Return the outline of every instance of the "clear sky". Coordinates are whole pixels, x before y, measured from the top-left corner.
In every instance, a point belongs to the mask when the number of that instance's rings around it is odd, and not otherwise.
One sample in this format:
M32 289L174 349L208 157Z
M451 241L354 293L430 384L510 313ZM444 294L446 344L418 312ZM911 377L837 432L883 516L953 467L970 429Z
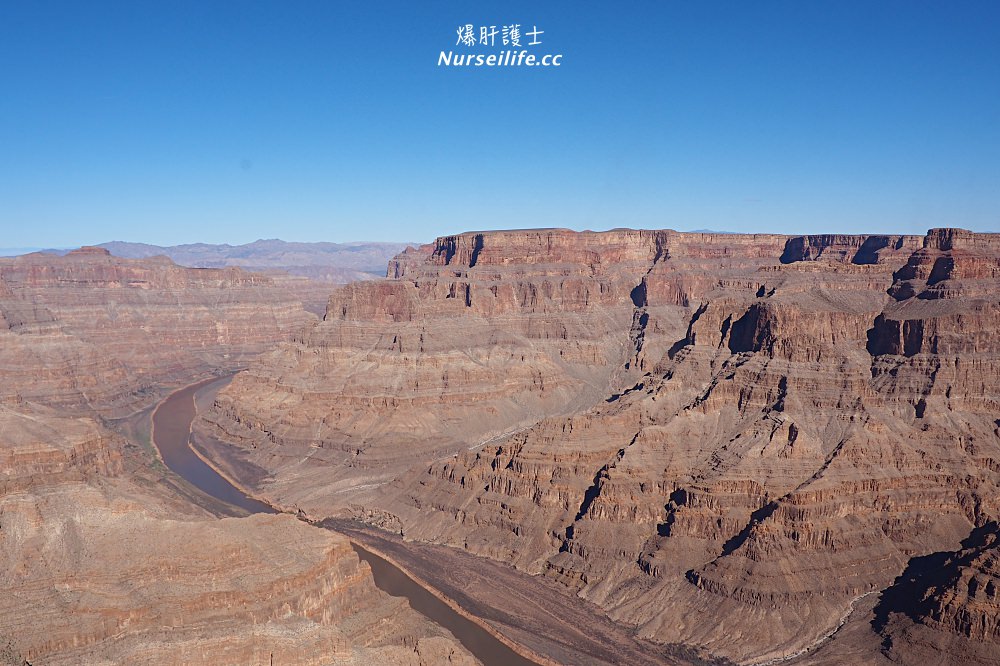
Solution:
M921 232L936 225L1000 231L1000 2L828 1L471 2L467 0L210 2L31 2L0 3L0 246L70 246L116 239L168 244L202 241L239 243L274 237L299 241L418 240L471 229L551 226L601 230L618 226L796 233ZM511 25L543 31L529 53L563 55L560 67L438 67L439 52L498 54L506 47L456 45L458 26Z

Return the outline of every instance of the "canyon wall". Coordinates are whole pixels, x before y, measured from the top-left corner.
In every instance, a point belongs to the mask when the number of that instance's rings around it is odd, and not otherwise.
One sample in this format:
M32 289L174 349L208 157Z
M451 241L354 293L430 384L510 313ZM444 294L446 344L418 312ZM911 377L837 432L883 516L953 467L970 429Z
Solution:
M38 254L0 260L0 358L5 380L0 387L0 395L12 396L69 409L97 409L107 415L119 415L149 404L160 386L180 383L200 373L238 368L256 354L287 338L314 321L281 280L236 269L194 269L178 267L164 257L141 260L120 259L99 248L84 248L60 257Z
M30 663L81 664L286 663L306 664L351 663L437 664L441 655L472 664L470 656L401 600L386 596L375 588L368 565L360 562L346 538L283 515L217 519L164 493L147 473L123 474L126 442L91 419L62 417L47 408L22 405L20 411L0 407L0 560L1 564L0 635L9 637L9 650Z
M822 641L860 599L884 594L917 558L959 550L974 531L998 519L1000 338L997 334L1000 236L939 228L923 236L756 236L621 230L598 233L549 230L467 233L408 250L390 263L387 281L350 285L332 294L323 323L257 360L223 392L197 429L206 447L234 475L278 503L317 515L350 514L416 539L452 545L560 581L653 641L686 644L748 664L783 657ZM916 618L917 625L957 642L972 640L952 623ZM886 622L881 635L869 635L874 652L900 624ZM975 613L962 596L954 596L949 614Z
M0 261L0 590L0 664L329 664L475 664L475 659L448 633L375 586L369 566L359 560L346 537L281 514L221 518L189 501L196 495L158 464L143 437L113 418L151 405L170 385L238 367L254 355L316 322L289 294L280 280L235 269L184 269L166 260L122 260L99 250L81 250L62 257L35 255Z

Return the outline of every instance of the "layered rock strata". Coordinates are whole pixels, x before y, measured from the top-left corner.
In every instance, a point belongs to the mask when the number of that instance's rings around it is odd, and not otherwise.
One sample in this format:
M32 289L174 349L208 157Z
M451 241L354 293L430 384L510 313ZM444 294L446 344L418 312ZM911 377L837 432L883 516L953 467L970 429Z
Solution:
M294 663L299 664L366 663L431 664L443 663L430 655L453 654L458 663L476 663L451 637L430 625L401 601L376 590L368 566L360 562L345 537L304 525L288 515L217 519L165 512L128 482L64 483L4 495L0 500L0 556L4 565L2 580L5 592L0 602L0 633L12 637L12 645L29 663L70 664Z
M972 532L959 550L951 553L941 553L914 559L892 587L886 590L876 611L875 625L883 639L884 652L894 663L915 663L995 664L1000 646L1000 604L997 597L1000 584L1000 528L992 521Z
M175 384L205 371L240 367L256 354L291 336L314 320L277 280L236 269L191 269L178 267L164 257L141 260L128 260L110 256L103 248L82 248L63 257L39 254L0 260L0 358L5 380L0 387L0 396L12 396L69 409L98 409L109 415L125 413L149 402L153 391L162 384Z
M114 430L106 417L148 405L161 385L229 368L313 321L273 280L236 270L184 270L166 261L125 261L98 251L81 251L60 259L38 255L0 261L0 590L0 664L291 664L473 664L477 661L446 632L375 587L370 568L357 557L346 538L284 515L218 518L171 491L149 454Z
M251 463L270 469L280 466L296 467L291 487L274 490L285 501L301 502L296 489L324 487L334 490L350 487L360 477L370 484L384 482L407 468L534 423L551 414L576 412L606 397L606 386L629 383L622 377L634 373L622 365L643 325L635 321L634 293L658 250L655 234L632 231L610 236L594 234L594 241L581 250L564 232L507 233L497 245L477 242L482 235L440 240L437 244L404 253L390 269L399 279L351 284L332 294L323 323L268 355L267 361L239 375L201 427L208 436L242 443ZM521 253L508 252L507 243L523 243ZM550 257L548 263L538 264L538 256Z
M955 549L974 530L998 518L1000 343L996 330L1000 236L942 228L921 236L747 236L620 230L595 234L553 230L461 234L402 254L390 264L388 281L349 286L332 295L324 321L301 338L263 357L226 389L199 430L219 442L212 451L230 461L233 475L256 468L256 488L274 500L321 514L348 511L413 538L453 545L561 581L646 637L752 663L794 654L824 640L857 602L890 586L914 558Z

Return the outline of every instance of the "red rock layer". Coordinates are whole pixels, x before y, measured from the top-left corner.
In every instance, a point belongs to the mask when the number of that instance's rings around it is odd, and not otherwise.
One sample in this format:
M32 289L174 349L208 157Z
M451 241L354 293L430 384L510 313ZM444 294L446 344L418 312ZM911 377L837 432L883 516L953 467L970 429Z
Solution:
M89 417L64 418L51 408L10 402L0 406L0 432L4 433L0 451L0 496L9 493L26 491L73 481L81 481L94 476L113 476L122 472L122 454L123 440L100 426Z
M278 280L233 269L189 269L178 267L165 258L130 260L117 258L98 248L83 248L62 257L38 254L0 260L0 360L7 381L0 388L0 395L11 395L14 386L23 398L71 409L98 406L106 412L125 412L149 400L149 392L159 384L174 383L210 369L233 368L305 326L313 319Z
M462 234L401 254L389 267L390 281L348 287L333 295L322 325L259 361L222 395L203 430L240 446L241 457L275 476L262 490L279 501L326 513L360 502L359 513L412 537L450 544L561 580L652 639L695 645L738 660L762 660L803 649L833 629L856 598L888 587L912 557L954 548L974 527L997 517L1000 446L996 425L1000 339L996 334L998 237L955 230L933 230L926 236L739 236L620 230L602 233L538 230ZM414 470L374 491L408 465Z
M0 634L11 637L11 649L30 663L59 664L243 664L247 663L346 664L441 664L422 655L452 654L457 663L475 663L468 654L400 600L386 596L375 588L369 567L358 559L345 537L306 525L287 515L216 519L174 512L170 519L153 497L122 479L34 488L30 494L12 493L0 497L0 559L5 567L0 577L5 593L0 599Z
M152 456L109 429L103 417L151 402L150 389L198 373L227 368L311 321L298 305L285 302L280 284L244 272L182 269L163 261L124 261L90 249L62 258L37 256L0 261L0 588L0 663L11 664L280 664L402 664L475 663L451 636L411 610L405 602L381 593L345 538L284 515L218 519L180 498L153 468Z
M276 464L298 467L290 488L277 490L283 500L295 500L296 488L328 487L365 475L370 483L385 481L402 470L530 424L549 414L577 411L605 397L607 385L621 383L623 356L632 349L633 292L658 250L657 234L629 231L611 235L593 234L584 253L558 239L576 237L568 232L531 233L519 253L508 253L503 267L496 264L494 245L465 236L439 242L435 249L422 248L427 262L403 269L417 251L405 253L396 264L400 279L348 285L332 294L323 323L267 357L267 361L239 375L218 400L205 431L218 438L241 443L252 463L269 468ZM563 253L542 265L534 259L550 246ZM455 252L467 254L473 266L457 264Z

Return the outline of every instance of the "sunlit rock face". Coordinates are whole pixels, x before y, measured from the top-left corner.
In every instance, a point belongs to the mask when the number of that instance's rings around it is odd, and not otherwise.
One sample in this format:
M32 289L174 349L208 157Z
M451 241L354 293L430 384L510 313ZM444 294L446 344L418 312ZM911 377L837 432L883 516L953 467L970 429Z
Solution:
M348 286L332 294L323 323L256 361L229 386L197 429L220 457L275 501L317 513L350 512L413 538L449 544L561 581L654 641L688 643L737 660L762 660L796 652L830 633L856 600L890 587L914 557L959 549L972 531L998 518L1000 343L995 324L1000 306L1000 237L941 228L921 236L756 236L621 230L599 233L541 230L461 234L403 253L389 265L389 280ZM956 623L921 624L945 632ZM883 639L871 633L872 650L879 651Z
M360 664L472 664L475 660L445 631L375 587L369 566L358 559L346 538L285 515L219 519L176 491L178 484L137 441L129 441L110 418L150 406L169 386L233 367L315 322L276 280L236 270L182 269L165 260L121 260L98 250L84 250L62 257L39 255L0 260L0 590L0 664Z
M5 593L0 601L0 635L9 638L10 651L31 663L80 664L270 663L322 664L339 663L435 664L434 654L452 654L457 664L475 661L449 636L410 609L404 600L389 597L375 588L369 567L360 561L345 538L326 530L311 527L286 514L218 519L193 510L120 476L107 476L101 463L77 460L72 473L64 466L62 479L22 476L19 490L8 486L0 498L0 553ZM93 424L60 440L46 438L50 451L62 449L68 455L85 444ZM37 457L39 445L14 445L14 455ZM55 427L81 427L49 419ZM8 425L7 415L0 415L0 423Z
M63 257L38 253L0 261L0 361L6 381L0 385L0 395L13 395L70 409L98 409L111 416L127 412L150 401L150 393L159 385L179 383L200 372L237 367L256 354L287 338L314 321L281 280L236 269L195 269L178 267L164 256L136 261L111 256L102 248L82 248Z

